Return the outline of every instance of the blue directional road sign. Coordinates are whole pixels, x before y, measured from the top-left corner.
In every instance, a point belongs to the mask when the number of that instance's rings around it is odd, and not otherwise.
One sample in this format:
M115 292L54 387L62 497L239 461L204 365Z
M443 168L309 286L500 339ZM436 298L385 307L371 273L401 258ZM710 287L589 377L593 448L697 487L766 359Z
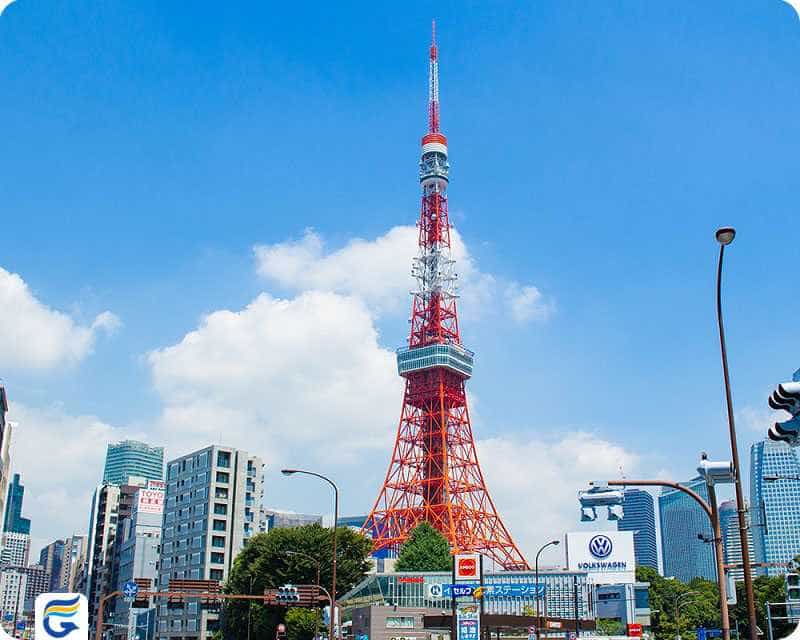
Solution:
M129 581L124 584L122 588L123 596L127 599L135 599L136 595L138 594L139 588L138 584L134 581Z
M26 629L26 623L23 621L19 621L16 626L16 629L21 631Z
M4 614L4 620L7 621L13 621L14 615L13 613L9 612L8 612Z

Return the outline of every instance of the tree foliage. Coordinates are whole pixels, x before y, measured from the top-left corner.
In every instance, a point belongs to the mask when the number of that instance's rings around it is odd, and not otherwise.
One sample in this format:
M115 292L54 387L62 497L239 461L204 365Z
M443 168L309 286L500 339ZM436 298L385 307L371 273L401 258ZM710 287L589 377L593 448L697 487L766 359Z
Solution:
M446 571L451 570L453 560L448 542L441 533L428 523L422 523L413 530L408 539L401 547L395 567L395 571Z
M720 624L718 585L714 582L697 578L687 584L675 579L663 578L651 567L637 567L636 580L650 583L650 608L654 611L652 628L657 640L672 640L678 633L684 638L694 638L697 627L719 628ZM784 577L770 577L762 576L754 579L754 590L758 626L766 633L766 602L785 602ZM736 584L738 603L729 608L730 623L733 629L737 620L742 639L748 636L748 620L744 585L740 582ZM785 624L773 622L774 637L783 637L790 630ZM678 615L676 624L676 611Z
M313 640L322 627L321 621L322 619L318 609L295 608L291 608L286 611L285 620L287 635L287 640Z
M321 586L331 589L332 531L315 524L303 527L276 529L268 533L254 536L236 558L224 588L227 593L240 594L263 594L265 589L273 589L288 584L315 584L317 563L306 556L319 561ZM253 601L229 601L224 614L226 638L246 639L247 635L248 613L250 618L251 638L274 638L276 625L285 621L286 608L269 606ZM363 579L369 567L368 558L371 551L371 542L364 536L348 528L337 528L337 596L341 596ZM289 551L305 555L290 555Z

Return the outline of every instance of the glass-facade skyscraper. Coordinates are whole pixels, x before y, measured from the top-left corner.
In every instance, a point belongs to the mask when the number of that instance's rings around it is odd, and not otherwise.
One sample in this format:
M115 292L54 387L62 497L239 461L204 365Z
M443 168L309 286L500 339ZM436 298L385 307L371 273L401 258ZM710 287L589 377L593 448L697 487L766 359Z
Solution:
M632 531L634 535L634 545L636 566L650 566L658 571L658 561L655 522L654 501L652 496L649 492L638 489L627 489L624 493L624 501L623 518L617 521L617 531Z
M6 502L6 510L3 531L5 533L16 533L29 535L31 523L30 519L22 517L22 510L24 494L24 487L21 483L21 479L20 474L14 474L12 482L9 486Z
M141 442L130 440L115 443L108 444L103 480L103 484L112 484L120 486L127 483L128 478L132 476L138 477L148 480L163 480L163 447L153 447Z
M754 554L754 561L762 563L787 563L800 553L800 481L791 478L800 477L800 463L794 449L786 443L764 440L751 446L751 489ZM786 569L781 567L767 567L766 572L770 575L784 574ZM765 480L769 475L790 479Z
M702 507L688 495L675 489L665 488L659 497L659 512L664 576L676 578L687 583L697 576L716 582L716 568L713 545L698 539L698 533L708 538L714 538L709 519ZM681 484L699 494L704 500L708 501L708 492L706 484L702 478L698 477Z

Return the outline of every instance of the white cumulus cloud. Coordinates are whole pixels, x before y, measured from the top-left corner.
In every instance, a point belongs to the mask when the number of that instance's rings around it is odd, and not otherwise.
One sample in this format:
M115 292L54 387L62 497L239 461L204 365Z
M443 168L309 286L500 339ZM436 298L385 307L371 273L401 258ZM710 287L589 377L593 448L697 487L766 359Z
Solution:
M411 274L412 258L418 254L418 230L413 226L396 226L383 235L371 240L355 238L341 248L326 252L324 238L309 228L301 239L254 247L259 276L292 291L322 290L355 295L363 299L374 313L408 309L409 293L416 286ZM474 318L498 303L519 322L535 319L543 320L550 316L554 308L542 295L536 287L505 283L493 275L480 271L458 231L452 228L451 234L453 259L456 263L461 300L460 309L463 315ZM498 291L514 287L514 295L499 296ZM531 299L534 292L540 297L536 300Z
M330 456L330 442L336 441L337 456L347 456L358 450L387 447L396 416L402 385L396 373L393 353L381 347L369 312L359 298L332 293L306 292L293 299L279 299L263 293L241 311L220 310L206 316L197 329L185 335L179 343L147 354L154 384L163 401L165 409L161 418L165 439L182 443L180 452L185 452L189 440L200 446L212 441L221 441L256 452L271 461L294 449L323 460Z
M66 414L62 407L32 408L12 400L8 418L16 422L11 441L12 471L21 473L25 489L23 515L32 519L32 551L57 539L75 533L86 533L93 489L101 483L107 444L127 437L122 431L93 416Z
M581 528L577 492L586 488L588 481L619 478L621 467L627 472L636 472L641 459L637 454L594 434L580 431L572 431L551 439L538 435L528 440L521 436L493 438L479 441L477 447L487 484L500 514L515 541L531 563L537 549L546 542L556 538L561 539L564 533ZM543 561L559 565L563 560L563 550L557 547L542 555ZM600 519L592 527L610 527Z
M536 286L522 286L517 283L511 283L506 287L505 297L511 318L517 323L522 324L532 321L546 321L555 311L554 303L547 300Z
M119 319L109 311L99 314L88 327L79 325L68 315L47 306L35 297L26 283L19 275L0 268L0 335L4 336L0 343L0 361L5 367L43 370L76 363L92 352L98 332L113 332L120 324Z
M14 0L0 0L0 15L1 17L4 11L4 10L14 2Z

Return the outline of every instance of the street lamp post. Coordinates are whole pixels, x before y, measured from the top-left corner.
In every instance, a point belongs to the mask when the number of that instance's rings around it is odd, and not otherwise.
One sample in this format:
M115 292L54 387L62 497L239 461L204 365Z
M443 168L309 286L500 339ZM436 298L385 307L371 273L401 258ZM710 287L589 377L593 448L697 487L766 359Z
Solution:
M560 541L556 539L554 539L541 546L537 552L535 558L535 583L536 595L535 599L536 609L535 613L536 617L536 640L539 640L541 636L541 623L539 603L540 599L539 592L540 587L539 582L539 559L540 555L547 547L559 545Z
M337 565L337 532L339 505L339 492L338 487L331 479L324 475L311 471L296 469L282 469L282 474L289 476L296 474L302 474L316 477L328 483L334 489L334 511L333 532L332 555L332 587L330 597L331 605L329 631L329 640L334 640L336 607L336 587Z
M668 487L685 493L698 503L710 520L714 532L715 556L717 567L717 576L720 599L720 614L723 640L730 640L729 613L727 599L727 587L724 572L724 556L718 509L714 508L692 489L675 482L656 480L636 480L626 479L624 480L612 480L605 483L608 487L616 486L620 487L633 486L651 486ZM709 487L713 496L713 485Z
M717 274L716 291L716 304L720 346L723 371L732 460L734 467L734 480L736 497L745 589L748 615L750 640L758 640L757 625L753 587L750 553L747 531L745 501L742 488L739 456L734 417L722 310L721 295L722 272L725 247L733 241L736 231L731 227L724 227L717 230L715 237L720 246Z

